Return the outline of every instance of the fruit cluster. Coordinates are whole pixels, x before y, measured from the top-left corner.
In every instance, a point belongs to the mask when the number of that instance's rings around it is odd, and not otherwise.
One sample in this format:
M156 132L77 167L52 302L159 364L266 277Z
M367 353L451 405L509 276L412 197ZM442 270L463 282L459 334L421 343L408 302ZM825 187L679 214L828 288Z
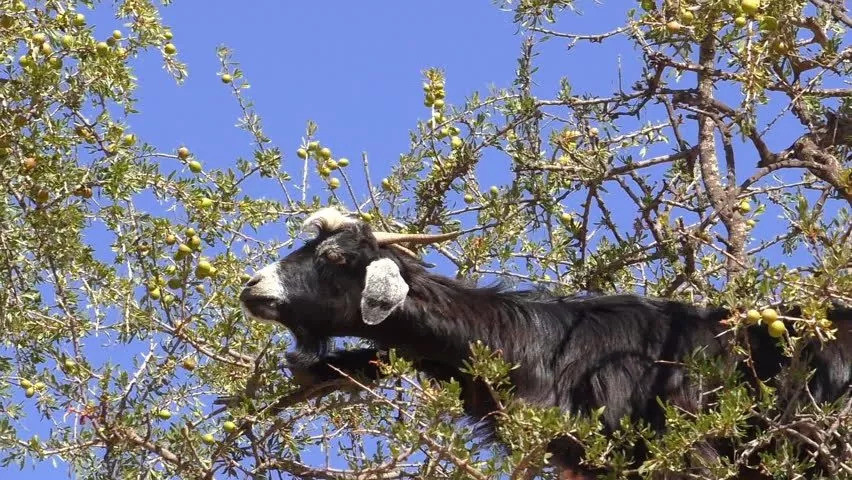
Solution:
M317 166L319 175L326 180L327 184L330 189L335 189L340 186L340 182L339 178L332 176L332 172L340 168L348 167L350 161L346 158L342 158L334 159L330 148L323 146L317 141L310 141L307 145L299 148L296 152L298 157L303 160L313 157L317 162Z

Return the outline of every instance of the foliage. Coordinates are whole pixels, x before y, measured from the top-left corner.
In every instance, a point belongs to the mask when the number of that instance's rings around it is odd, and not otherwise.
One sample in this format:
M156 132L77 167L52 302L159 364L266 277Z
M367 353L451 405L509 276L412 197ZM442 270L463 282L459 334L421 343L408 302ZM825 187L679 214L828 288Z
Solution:
M852 73L852 49L844 35L851 22L841 2L763 0L754 14L734 0L641 0L627 10L563 0L525 0L496 2L513 15L523 41L512 83L452 106L446 98L453 81L436 68L424 71L424 99L429 118L413 126L410 146L388 177L374 183L367 159L341 159L320 138L312 122L285 169L282 152L268 137L245 91L249 83L225 46L218 51L223 83L241 108L239 126L253 138L253 152L226 170L209 169L186 148L153 146L132 134L135 80L129 60L158 53L177 82L187 75L169 29L160 22L157 6L146 0L116 1L115 12L127 28L101 40L78 9L90 1L0 1L0 219L0 329L3 333L0 367L0 460L4 466L47 460L63 462L80 478L264 478L281 472L310 478L473 478L549 476L544 445L557 434L571 434L586 446L588 464L612 467L618 476L682 470L685 455L711 436L732 438L736 455L707 465L710 478L735 478L736 468L758 450L762 471L777 478L793 478L818 460L839 474L850 474L851 405L811 406L798 412L777 409L770 389L754 394L739 379L696 359L695 375L716 378L724 387L713 405L696 416L668 408L669 431L657 439L643 425L627 425L613 437L602 436L598 421L516 403L503 381L510 367L484 345L477 346L469 369L491 383L503 406L499 435L512 449L509 454L478 437L462 417L457 384L423 380L401 359L384 366L394 376L378 385L355 384L357 394L336 392L319 401L282 405L278 399L297 388L283 365L290 338L286 332L243 319L235 298L247 272L273 260L275 251L296 241L298 220L321 204L342 203L385 231L465 230L462 238L424 253L455 266L455 273L473 278L497 276L563 291L626 291L730 306L743 314L730 319L733 329L746 322L746 309L803 305L801 318L783 317L790 333L780 339L794 357L805 339L831 340L834 332L824 313L830 301L852 302L849 202L852 198L852 89L837 86ZM546 42L568 42L568 50L619 41L645 62L640 77L621 79L615 92L573 92L571 72L542 99L534 94L536 58ZM613 29L600 35L567 33L558 25L584 7L612 9ZM800 121L800 133L786 149L772 150L766 139L785 116ZM256 180L280 185L281 199L254 199L243 186ZM286 223L290 234L284 242L263 242L256 229ZM652 456L638 468L630 463L631 445L645 441ZM482 171L505 165L505 183L481 186ZM813 456L796 457L795 446L819 439ZM24 432L40 421L51 426L44 439ZM744 436L746 425L756 420L766 427L755 437ZM239 400L226 408L213 401L227 395ZM760 222L779 222L780 228L760 230ZM319 180L323 194L307 193ZM769 261L788 254L790 263Z

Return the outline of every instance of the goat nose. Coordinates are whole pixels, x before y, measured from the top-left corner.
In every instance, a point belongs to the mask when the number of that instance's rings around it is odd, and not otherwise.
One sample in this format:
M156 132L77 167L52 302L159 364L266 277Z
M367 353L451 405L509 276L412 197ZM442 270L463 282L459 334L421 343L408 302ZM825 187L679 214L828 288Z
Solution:
M262 276L260 275L255 275L246 283L246 287L251 287L257 284L262 280Z

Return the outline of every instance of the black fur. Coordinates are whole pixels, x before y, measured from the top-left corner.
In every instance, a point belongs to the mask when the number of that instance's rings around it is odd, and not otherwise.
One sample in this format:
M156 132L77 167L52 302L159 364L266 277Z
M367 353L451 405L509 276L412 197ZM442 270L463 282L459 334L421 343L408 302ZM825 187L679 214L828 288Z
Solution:
M293 331L299 343L298 353L290 356L291 366L315 382L339 376L328 364L352 373L376 379L378 372L373 362L382 349L395 348L403 355L415 361L418 368L437 379L458 378L462 384L465 409L473 419L485 418L497 408L491 396L482 385L458 372L470 353L470 343L480 340L518 366L510 375L517 396L532 404L581 413L606 405L602 420L607 431L614 430L623 416L644 421L661 430L665 423L658 397L691 412L701 408L702 397L678 363L698 350L743 368L747 379L755 371L762 381L777 375L788 361L764 327L752 327L745 333L754 358L754 370L745 367L732 352L733 332L720 321L730 314L724 309L698 307L679 302L628 295L562 297L541 291L509 292L498 287L480 288L428 272L420 263L391 249L378 247L365 225L353 225L333 234L325 233L280 261L281 276L290 297L278 307L278 320ZM816 402L834 401L848 391L852 380L852 315L848 309L838 309L830 316L839 329L838 341L809 347L810 366L817 370L809 385ZM367 325L360 320L359 303L366 265L381 257L394 259L411 290L403 306L379 325ZM327 338L346 336L374 341L376 348L324 353L318 350ZM316 253L318 244L332 237L346 257L345 265L332 264ZM575 466L582 452L570 443L557 442L552 445L559 462Z

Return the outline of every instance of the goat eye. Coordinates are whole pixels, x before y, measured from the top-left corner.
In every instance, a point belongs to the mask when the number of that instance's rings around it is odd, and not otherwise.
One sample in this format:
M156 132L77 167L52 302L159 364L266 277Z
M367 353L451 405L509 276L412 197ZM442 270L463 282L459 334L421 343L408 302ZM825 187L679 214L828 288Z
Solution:
M345 259L344 255L336 251L332 250L327 252L326 252L325 256L329 262L336 264L345 264Z

